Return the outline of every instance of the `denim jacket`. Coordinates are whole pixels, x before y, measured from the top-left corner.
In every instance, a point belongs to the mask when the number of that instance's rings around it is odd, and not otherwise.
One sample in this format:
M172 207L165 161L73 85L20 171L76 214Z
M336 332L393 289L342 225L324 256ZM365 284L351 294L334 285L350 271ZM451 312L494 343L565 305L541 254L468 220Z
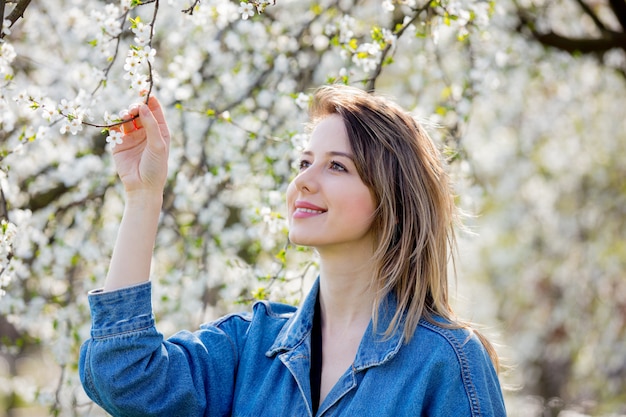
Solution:
M113 416L150 416L187 417L204 416L269 417L284 416L303 417L312 415L309 375L310 341L314 307L318 291L317 282L299 309L278 303L260 302L255 304L251 313L228 315L193 332L179 332L167 340L156 330L151 307L151 283L147 283L111 292L92 292L89 297L92 315L91 338L82 345L80 357L80 377L87 394ZM489 357L477 337L466 330L450 330L422 320L410 342L404 344L401 331L386 337L373 331L371 322L362 340L353 364L341 377L320 405L317 416L400 417L502 417L506 414L498 378ZM380 308L378 329L387 329L395 308L395 298L391 296Z

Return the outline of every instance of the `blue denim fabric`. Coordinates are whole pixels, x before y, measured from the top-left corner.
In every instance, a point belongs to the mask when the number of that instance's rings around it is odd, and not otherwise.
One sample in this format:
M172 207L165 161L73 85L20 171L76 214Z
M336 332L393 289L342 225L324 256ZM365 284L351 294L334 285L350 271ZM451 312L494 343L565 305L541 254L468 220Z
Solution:
M204 325L194 333L183 331L166 340L156 330L151 310L151 284L147 283L109 293L91 293L89 297L93 320L92 337L83 344L80 357L80 378L88 395L114 416L166 416L170 417L217 416L255 417L268 416L312 416L309 376L310 336L315 301L318 290L317 282L300 309L276 303L260 302L255 304L252 313L226 316L215 322ZM490 360L477 337L465 330L450 330L422 320L414 336L408 344L403 343L400 332L386 338L374 332L371 323L364 336L352 367L345 372L320 406L316 416L400 417L404 416L455 417L502 417L506 414L498 378ZM393 296L380 308L379 329L385 330L396 306Z

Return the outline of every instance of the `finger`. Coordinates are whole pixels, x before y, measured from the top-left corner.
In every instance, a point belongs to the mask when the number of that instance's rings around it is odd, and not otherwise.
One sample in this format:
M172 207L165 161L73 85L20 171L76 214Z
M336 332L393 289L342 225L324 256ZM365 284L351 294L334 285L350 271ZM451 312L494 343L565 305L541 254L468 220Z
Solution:
M156 97L152 96L150 96L147 104L150 110L159 124L165 123L165 117L161 106L160 103Z
M148 146L156 152L162 151L166 147L167 143L163 136L157 120L150 108L146 105L141 105L139 108L139 117L143 127L145 130L148 142ZM160 106L158 106L159 110Z
M169 146L170 142L170 136L168 126L165 117L164 112L160 103L155 96L150 96L147 104L155 119L159 127L161 136L165 142L166 146L170 147Z
M127 134L131 133L135 130L135 126L133 125L132 120L136 115L136 109L134 115L130 112L134 110L132 107L127 110L121 110L119 117L123 122L119 126L122 133Z
M122 132L127 135L131 134L139 129L139 128L136 122L138 116L134 116L136 117L130 118L121 125L122 129Z
M133 118L132 121L133 125L135 129L136 130L141 129L139 128L143 127L140 119L138 118Z

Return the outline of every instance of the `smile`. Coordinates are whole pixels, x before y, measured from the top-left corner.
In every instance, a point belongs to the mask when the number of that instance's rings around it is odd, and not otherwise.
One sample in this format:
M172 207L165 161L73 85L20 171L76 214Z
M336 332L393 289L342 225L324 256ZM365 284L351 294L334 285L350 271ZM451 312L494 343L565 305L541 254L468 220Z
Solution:
M315 217L325 214L327 211L321 208L304 207L301 205L297 207L296 206L292 216L294 220L295 219L303 219Z
M294 207L293 218L305 218L314 216L326 213L327 210L313 203L302 200L298 200L294 202Z
M296 212L308 213L315 214L323 213L325 212L321 210L317 210L306 208L298 208L297 207Z

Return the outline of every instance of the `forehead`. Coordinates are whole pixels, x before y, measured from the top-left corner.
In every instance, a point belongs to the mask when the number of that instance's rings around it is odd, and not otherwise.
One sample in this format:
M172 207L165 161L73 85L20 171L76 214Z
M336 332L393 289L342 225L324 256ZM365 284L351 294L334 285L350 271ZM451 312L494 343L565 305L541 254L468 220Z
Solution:
M342 117L336 114L332 114L318 121L314 127L308 143L307 149L314 149L319 148L327 150L343 151L346 152L350 150L350 145L346 129Z

